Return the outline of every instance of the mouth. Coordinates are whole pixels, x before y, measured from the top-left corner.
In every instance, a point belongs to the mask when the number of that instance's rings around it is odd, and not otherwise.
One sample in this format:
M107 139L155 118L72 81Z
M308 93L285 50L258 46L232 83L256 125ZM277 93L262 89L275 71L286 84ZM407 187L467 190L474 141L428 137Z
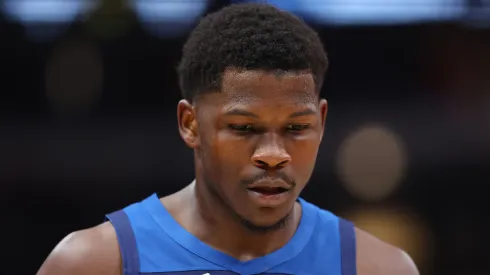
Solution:
M248 190L259 194L265 196L269 196L278 195L289 191L289 189L281 187L271 187L264 186L260 187L256 187L248 188Z

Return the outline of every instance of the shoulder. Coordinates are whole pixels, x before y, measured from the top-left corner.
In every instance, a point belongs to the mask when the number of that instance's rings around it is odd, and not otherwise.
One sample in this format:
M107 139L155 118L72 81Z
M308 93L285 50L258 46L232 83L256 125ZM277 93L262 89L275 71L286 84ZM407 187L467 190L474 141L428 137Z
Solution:
M407 253L400 249L382 241L370 234L360 229L355 228L357 248L357 265L358 275L391 275L395 274L400 275L419 275L417 268L410 256Z
M121 258L116 234L111 222L106 222L102 224L92 228L74 232L65 237L53 250L41 267L37 275L59 275L63 274L82 275L97 275L101 274L108 275L121 275Z

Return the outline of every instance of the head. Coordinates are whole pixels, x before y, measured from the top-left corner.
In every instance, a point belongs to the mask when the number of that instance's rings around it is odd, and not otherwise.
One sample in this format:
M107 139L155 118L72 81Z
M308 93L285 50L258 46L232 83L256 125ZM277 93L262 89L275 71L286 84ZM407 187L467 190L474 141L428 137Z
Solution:
M183 49L183 55L178 71L183 98L178 105L179 131L186 144L194 150L197 180L200 188L205 190L235 217L239 218L248 229L262 232L279 228L285 223L300 193L310 179L316 160L318 150L323 134L327 110L327 102L319 97L328 62L323 46L316 32L295 16L265 4L240 4L229 6L205 17L191 34ZM287 186L287 191L278 194L282 189L271 189L275 196L265 195L263 186Z

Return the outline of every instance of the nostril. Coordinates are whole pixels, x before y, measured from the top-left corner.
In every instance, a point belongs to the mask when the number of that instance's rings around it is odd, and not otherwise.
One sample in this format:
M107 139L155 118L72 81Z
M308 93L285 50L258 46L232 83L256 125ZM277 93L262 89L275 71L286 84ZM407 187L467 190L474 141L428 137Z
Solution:
M254 160L255 165L260 168L265 169L278 168L282 168L286 166L289 161L290 160L286 160L282 161L281 162L274 165L272 165L266 162L267 161L258 160Z
M289 161L290 160L285 160L276 165L276 167L281 168L284 166L286 166L286 165Z
M269 166L265 161L259 160L255 160L255 165L259 167L264 168Z

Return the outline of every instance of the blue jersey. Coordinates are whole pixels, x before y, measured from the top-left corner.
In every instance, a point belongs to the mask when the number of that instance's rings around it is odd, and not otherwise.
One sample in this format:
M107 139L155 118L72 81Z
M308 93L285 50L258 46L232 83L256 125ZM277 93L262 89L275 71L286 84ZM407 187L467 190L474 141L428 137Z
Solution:
M291 240L281 248L265 256L248 261L241 261L215 249L201 241L178 224L162 204L156 194L146 199L106 216L114 226L121 252L123 264L123 275L225 275L240 274L247 275L258 274L281 275L285 274L304 275L356 275L356 249L354 227L350 222L344 220L301 199L298 200L302 206L302 215L298 228Z

